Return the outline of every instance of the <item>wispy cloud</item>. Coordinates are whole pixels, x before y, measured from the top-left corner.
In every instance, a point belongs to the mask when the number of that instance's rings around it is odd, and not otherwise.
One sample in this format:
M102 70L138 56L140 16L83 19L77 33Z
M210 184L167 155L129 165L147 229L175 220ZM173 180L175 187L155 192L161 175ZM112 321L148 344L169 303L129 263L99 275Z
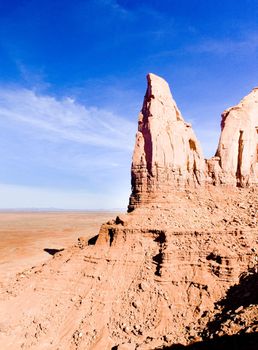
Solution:
M126 20L132 17L134 17L134 13L126 8L116 0L93 0L93 2L94 2L98 5L105 7L108 11L124 20L125 18Z
M28 67L28 66L19 60L15 61L17 69L20 73L21 78L25 85L26 88L27 84L29 87L33 86L33 90L38 91L43 91L47 89L52 85L47 82L46 81L46 75L44 72L43 68L37 68L36 70Z
M203 38L197 42L193 44L185 44L181 47L177 47L171 50L164 50L157 53L151 55L150 57L156 59L182 56L192 54L207 54L221 56L231 55L233 54L248 55L255 54L258 49L258 33L249 33L238 39L221 39Z
M227 39L220 40L204 39L201 43L187 47L185 51L196 53L208 53L221 55L225 55L233 53L239 53L250 54L250 52L255 52L258 48L258 33L252 33L242 38L237 40Z
M2 87L0 90L0 119L11 120L26 125L28 129L38 129L41 133L37 133L38 137L51 139L54 141L71 141L77 143L100 147L104 147L122 150L131 150L133 146L132 142L135 131L135 124L109 111L95 107L87 107L68 97L60 99L47 95L37 95L34 91L25 89L7 89Z
M69 97L65 97L60 99L46 94L39 94L31 90L20 88L5 88L1 86L0 91L0 168L2 169L0 179L0 207L44 207L73 208L110 208L126 206L130 188L129 174L136 124L117 114L108 109L86 106Z

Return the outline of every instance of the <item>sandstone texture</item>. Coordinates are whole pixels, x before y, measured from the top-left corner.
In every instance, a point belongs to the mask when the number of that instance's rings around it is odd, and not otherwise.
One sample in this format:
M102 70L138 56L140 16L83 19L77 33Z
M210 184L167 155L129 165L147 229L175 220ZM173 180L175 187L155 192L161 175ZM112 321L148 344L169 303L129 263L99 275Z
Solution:
M148 77L148 86L140 116L132 165L132 192L129 205L129 213L120 215L101 226L98 236L88 240L80 238L78 244L54 255L47 263L28 269L11 281L2 285L0 297L0 349L42 349L97 350L126 349L130 350L175 349L189 347L199 349L220 349L217 345L226 334L229 338L225 349L229 349L235 337L248 335L244 349L256 350L258 326L257 284L258 268L258 232L257 225L258 193L253 157L245 157L249 168L241 163L239 172L226 165L230 154L239 156L242 149L237 142L229 141L225 135L232 122L237 136L245 124L243 120L236 126L230 110L222 126L222 133L216 157L206 161L191 127L185 123L172 97L167 82L151 73ZM250 144L250 153L254 148L254 133L250 132L245 128L244 148ZM254 106L237 117L252 120ZM235 349L241 349L242 342L234 341ZM244 102L241 108L245 111Z
M222 170L221 182L235 185L243 187L253 184L257 184L258 180L258 88L254 88L252 92L243 99L238 105L228 109L222 115L222 119L221 126L222 130L218 148L216 155L219 159L219 163Z
M199 143L190 124L185 122L172 96L167 82L161 78L153 74L147 76L148 84L142 109L139 115L138 130L136 137L136 141L132 164L132 194L130 200L129 210L133 209L134 205L152 202L156 197L160 202L162 199L160 195L168 193L176 186L182 186L200 184L204 179L205 163Z
M153 74L148 74L147 79L148 83L142 109L139 115L138 129L132 163L131 173L132 177L132 192L128 209L130 211L139 206L152 202L160 203L166 201L168 195L176 188L183 189L189 187L204 186L208 184L245 187L258 183L258 88L255 89L236 106L228 109L222 114L221 135L217 151L213 158L205 160L199 143L190 124L185 122L172 96L167 81Z

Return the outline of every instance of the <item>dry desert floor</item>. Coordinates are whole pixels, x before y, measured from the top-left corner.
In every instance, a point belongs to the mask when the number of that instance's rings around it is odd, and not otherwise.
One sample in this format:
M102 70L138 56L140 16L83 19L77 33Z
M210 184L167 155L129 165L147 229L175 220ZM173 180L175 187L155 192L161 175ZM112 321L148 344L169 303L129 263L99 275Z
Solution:
M97 234L101 224L115 217L119 213L110 211L106 212L102 211L94 212L65 212L0 212L0 283L6 282L16 274L26 269L50 259L55 250L63 249L77 242L78 237L82 236L87 239Z

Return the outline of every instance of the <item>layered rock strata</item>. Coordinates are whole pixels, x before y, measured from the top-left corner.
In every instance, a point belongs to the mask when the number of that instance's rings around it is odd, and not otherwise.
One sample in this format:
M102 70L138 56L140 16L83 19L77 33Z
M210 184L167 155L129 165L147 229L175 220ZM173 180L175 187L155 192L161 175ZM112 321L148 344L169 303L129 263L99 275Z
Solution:
M237 193L222 193L215 186L214 193L200 195L195 191L187 194L187 198L174 193L175 205L172 209L146 208L121 216L102 226L96 243L80 240L79 244L57 254L46 263L18 274L15 280L6 287L2 287L0 295L0 347L7 350L28 349L112 350L122 344L128 344L126 349L149 350L178 343L187 344L197 339L204 328L203 317L214 311L215 303L224 297L228 288L238 282L241 274L256 265L258 257L257 229L249 227L250 212L257 209L257 193L244 189L239 198L242 202L240 208L236 199ZM195 213L196 201L197 196L201 201L200 212ZM243 216L242 222L234 218ZM187 213L181 218L180 211ZM223 218L228 221L227 227Z

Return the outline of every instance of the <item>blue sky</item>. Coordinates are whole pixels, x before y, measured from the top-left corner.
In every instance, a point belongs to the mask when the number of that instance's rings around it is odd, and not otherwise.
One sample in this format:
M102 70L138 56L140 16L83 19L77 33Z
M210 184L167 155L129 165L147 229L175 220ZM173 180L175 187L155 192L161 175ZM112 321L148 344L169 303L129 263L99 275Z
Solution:
M258 84L258 2L254 0L228 0L220 1L198 0L184 1L152 0L140 1L118 0L7 0L0 0L0 208L32 208L101 209L123 208L127 206L130 189L130 166L138 115L146 87L146 73L152 72L162 76L169 82L174 97L185 119L191 122L207 157L215 153L220 127L220 115L223 110L235 104Z

